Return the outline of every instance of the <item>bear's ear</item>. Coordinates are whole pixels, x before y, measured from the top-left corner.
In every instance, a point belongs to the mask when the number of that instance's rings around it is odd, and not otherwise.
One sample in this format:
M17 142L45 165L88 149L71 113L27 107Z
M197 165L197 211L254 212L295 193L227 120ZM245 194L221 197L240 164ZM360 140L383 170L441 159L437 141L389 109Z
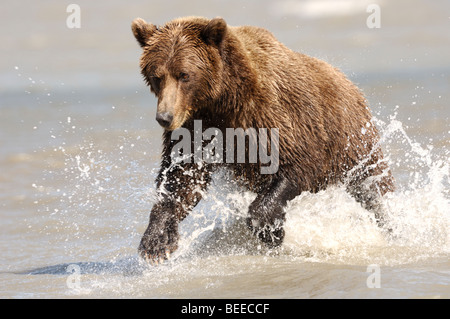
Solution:
M226 24L225 20L219 17L215 17L217 18L212 19L204 28L201 33L201 35L204 41L208 44L210 44L215 45L219 47L225 36L227 28L227 24Z
M149 38L150 38L157 29L155 25L147 23L147 22L140 18L136 18L132 23L132 30L134 35L141 47L145 47Z

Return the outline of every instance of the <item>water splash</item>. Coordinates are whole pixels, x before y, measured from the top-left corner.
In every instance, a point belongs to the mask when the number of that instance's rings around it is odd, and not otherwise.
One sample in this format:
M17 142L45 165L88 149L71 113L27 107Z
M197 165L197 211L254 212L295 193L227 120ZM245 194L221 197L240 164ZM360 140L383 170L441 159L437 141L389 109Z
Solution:
M386 157L397 179L397 191L386 194L383 200L392 234L384 234L373 221L373 216L359 205L345 192L344 187L332 187L316 194L304 193L293 200L287 208L286 239L285 246L293 254L299 256L303 255L313 260L343 263L364 264L375 262L386 264L396 264L410 262L431 257L444 256L450 252L450 239L449 162L448 151L440 154L435 154L431 145L424 147L408 136L402 124L393 114L387 122L375 118L374 121L380 129L382 146L386 149Z
M372 215L346 193L344 186L334 186L316 194L304 193L291 201L286 209L286 237L283 247L275 252L268 249L250 234L245 225L249 205L256 195L238 188L226 173L220 172L214 176L212 185L202 201L180 225L181 242L172 260L183 260L199 256L222 255L258 255L275 254L308 260L341 263L366 264L376 261L395 264L449 253L450 206L448 150L437 154L431 145L423 146L408 136L402 124L393 114L386 122L374 117L374 123L380 128L382 148L397 180L397 190L383 198L393 234L388 236L377 226ZM99 252L95 244L92 250L97 250L97 256L116 258L125 252L135 254L138 242L147 225L149 212L155 200L154 178L158 169L158 162L149 163L137 157L139 152L126 152L141 147L135 145L136 137L122 137L119 145L111 150L103 150L92 141L77 147L60 147L59 151L63 155L64 167L62 175L56 176L53 172L53 179L63 179L64 188L55 191L60 203L52 214L58 224L57 228L65 237L61 238L72 251L76 251L77 242L95 238L110 242L107 252Z

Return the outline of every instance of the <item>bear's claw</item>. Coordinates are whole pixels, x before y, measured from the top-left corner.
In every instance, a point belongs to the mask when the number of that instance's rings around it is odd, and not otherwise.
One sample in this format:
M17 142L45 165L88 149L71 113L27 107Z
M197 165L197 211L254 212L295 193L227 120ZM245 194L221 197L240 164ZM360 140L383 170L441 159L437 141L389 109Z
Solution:
M275 226L267 225L261 226L259 222L249 218L247 220L247 225L254 235L255 235L270 248L274 248L279 246L282 244L285 234L285 232L282 225Z
M145 260L149 262L153 265L157 265L169 259L171 254L177 249L178 233L172 229L171 231L164 229L163 233L155 232L146 233L143 237L139 246L139 255Z
M172 215L163 215L156 213L151 215L151 221L141 240L138 250L141 257L153 265L157 265L169 259L171 254L178 248L178 240L179 238L177 221L170 216Z
M163 263L165 261L170 259L171 254L168 250L164 253L154 254L148 253L144 251L142 251L141 250L140 255L145 261L153 266L156 266Z

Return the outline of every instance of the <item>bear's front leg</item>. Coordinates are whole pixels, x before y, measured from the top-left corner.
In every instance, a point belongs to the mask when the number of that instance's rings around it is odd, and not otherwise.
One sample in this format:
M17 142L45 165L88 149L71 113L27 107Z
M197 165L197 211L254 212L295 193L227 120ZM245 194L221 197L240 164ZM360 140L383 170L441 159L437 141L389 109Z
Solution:
M178 241L179 237L178 232L178 224L180 222L176 219L175 208L173 201L166 197L166 198L155 204L151 211L149 224L142 238L138 249L141 257L153 263L156 263L169 258L170 254L178 248Z
M205 165L189 164L184 165L176 165L172 167L163 166L157 179L158 201L151 210L149 224L142 238L138 249L140 256L153 263L157 263L169 258L170 254L178 248L178 225L189 213L197 204L201 200L203 191L205 191L210 179L209 173Z
M288 201L292 199L299 194L298 185L283 177L278 177L273 179L269 186L267 188L257 195L256 199L252 202L249 208L249 216L247 220L247 224L254 234L270 247L273 248L282 244L284 237L284 231L283 227L285 219L285 213L284 209Z

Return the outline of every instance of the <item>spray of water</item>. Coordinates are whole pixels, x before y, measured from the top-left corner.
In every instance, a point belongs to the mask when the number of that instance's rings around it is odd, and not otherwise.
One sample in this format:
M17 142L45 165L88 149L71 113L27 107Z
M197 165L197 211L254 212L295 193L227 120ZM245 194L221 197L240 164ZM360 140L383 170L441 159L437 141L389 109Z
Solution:
M397 191L386 195L383 199L392 232L389 236L377 226L372 215L346 193L344 185L337 185L315 194L305 192L291 201L286 209L286 237L282 248L272 252L251 235L244 224L249 205L254 198L255 194L239 189L225 172L220 172L214 176L212 185L204 199L180 225L181 241L171 263L188 258L206 258L213 255L281 255L285 257L336 263L366 264L376 262L387 264L403 263L433 256L441 256L449 253L450 208L448 151L435 154L431 146L422 146L407 135L402 124L394 115L387 121L373 119L381 133L381 144L397 179ZM136 254L137 244L148 222L148 214L155 200L154 180L158 167L157 160L152 164L133 157L134 152L126 152L124 148L136 147L136 136L123 137L118 148L106 151L87 141L85 145L68 149L60 146L59 151L64 157L64 167L61 174L52 173L53 178L64 180L65 189L56 190L60 202L52 214L65 235L61 240L76 254L77 241L88 241L92 237L113 243L104 251L95 244L92 249L97 257L118 260L125 255ZM101 228L101 234L93 234Z

